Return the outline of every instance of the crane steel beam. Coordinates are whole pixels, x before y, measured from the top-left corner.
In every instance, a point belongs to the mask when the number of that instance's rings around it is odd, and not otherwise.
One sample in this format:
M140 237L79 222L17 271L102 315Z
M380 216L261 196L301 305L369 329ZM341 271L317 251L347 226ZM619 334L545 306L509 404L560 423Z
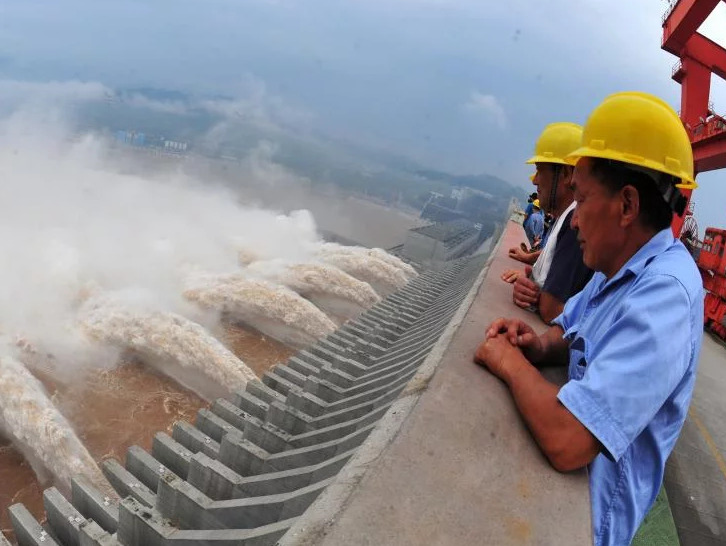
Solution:
M717 6L721 0L679 0L667 16L663 24L662 48L679 57L681 51L688 41Z
M694 128L701 122L701 118L705 119L708 115L711 78L711 70L701 62L689 56L684 56L680 63L682 73L679 80L682 86L681 95L681 119L685 122L687 127Z
M726 50L722 47L708 38L698 33L694 33L687 41L681 57L689 57L697 61L706 67L714 74L726 80Z
M694 160L696 172L703 172L726 168L726 131L725 131L693 143Z

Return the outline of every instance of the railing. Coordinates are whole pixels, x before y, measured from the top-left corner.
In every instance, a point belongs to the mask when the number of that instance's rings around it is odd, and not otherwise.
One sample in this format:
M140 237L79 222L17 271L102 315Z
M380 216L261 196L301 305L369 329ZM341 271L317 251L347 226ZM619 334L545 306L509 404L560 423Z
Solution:
M672 78L675 76L678 71L682 69L682 62L683 61L679 60L673 65L672 70Z
M665 23L670 15L678 4L679 0L669 0L668 3L668 7L663 14L662 19L662 25L665 25Z
M685 125L690 137L691 142L694 143L726 132L726 118L715 114L693 127Z

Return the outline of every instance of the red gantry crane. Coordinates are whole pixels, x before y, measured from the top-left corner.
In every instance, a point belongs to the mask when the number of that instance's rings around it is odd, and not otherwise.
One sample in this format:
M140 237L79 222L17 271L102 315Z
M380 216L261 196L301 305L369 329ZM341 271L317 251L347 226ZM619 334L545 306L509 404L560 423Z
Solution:
M671 0L663 19L662 48L680 58L673 69L672 78L681 85L681 105L680 116L688 132L693 148L696 174L726 167L726 119L714 111L713 104L710 100L711 80L713 75L726 80L726 49L699 33L699 28L722 0ZM672 227L675 234L683 239L692 248L703 278L706 294L704 323L720 337L726 339L726 259L724 255L726 244L726 230L708 227L703 243L692 246L697 242L698 232L693 215L693 208L690 203L683 218L674 216ZM685 192L690 202L690 190Z

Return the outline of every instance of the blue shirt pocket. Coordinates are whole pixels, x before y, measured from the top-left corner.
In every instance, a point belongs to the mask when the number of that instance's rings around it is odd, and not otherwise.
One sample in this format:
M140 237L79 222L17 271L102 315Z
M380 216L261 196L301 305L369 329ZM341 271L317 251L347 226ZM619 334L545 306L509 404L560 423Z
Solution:
M581 380L585 373L589 354L587 341L582 336L577 336L571 343L569 349L569 364L568 375L571 380Z

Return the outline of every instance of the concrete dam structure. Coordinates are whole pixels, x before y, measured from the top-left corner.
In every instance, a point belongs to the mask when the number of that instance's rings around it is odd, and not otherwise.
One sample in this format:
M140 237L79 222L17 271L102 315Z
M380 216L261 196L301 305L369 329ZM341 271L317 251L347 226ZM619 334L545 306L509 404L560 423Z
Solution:
M120 501L103 493L82 477L73 478L70 499L53 487L43 493L47 520L40 524L22 504L10 507L12 526L19 544L99 545L208 544L273 544L283 537L353 456L416 374L459 309L485 264L482 256L454 261L441 271L425 273L328 336L265 373L261 381L249 381L244 391L237 391L231 400L219 399L198 413L195 423L177 422L171 435L157 433L150 453L136 447L129 449L124 464L108 459L101 468L119 496Z

